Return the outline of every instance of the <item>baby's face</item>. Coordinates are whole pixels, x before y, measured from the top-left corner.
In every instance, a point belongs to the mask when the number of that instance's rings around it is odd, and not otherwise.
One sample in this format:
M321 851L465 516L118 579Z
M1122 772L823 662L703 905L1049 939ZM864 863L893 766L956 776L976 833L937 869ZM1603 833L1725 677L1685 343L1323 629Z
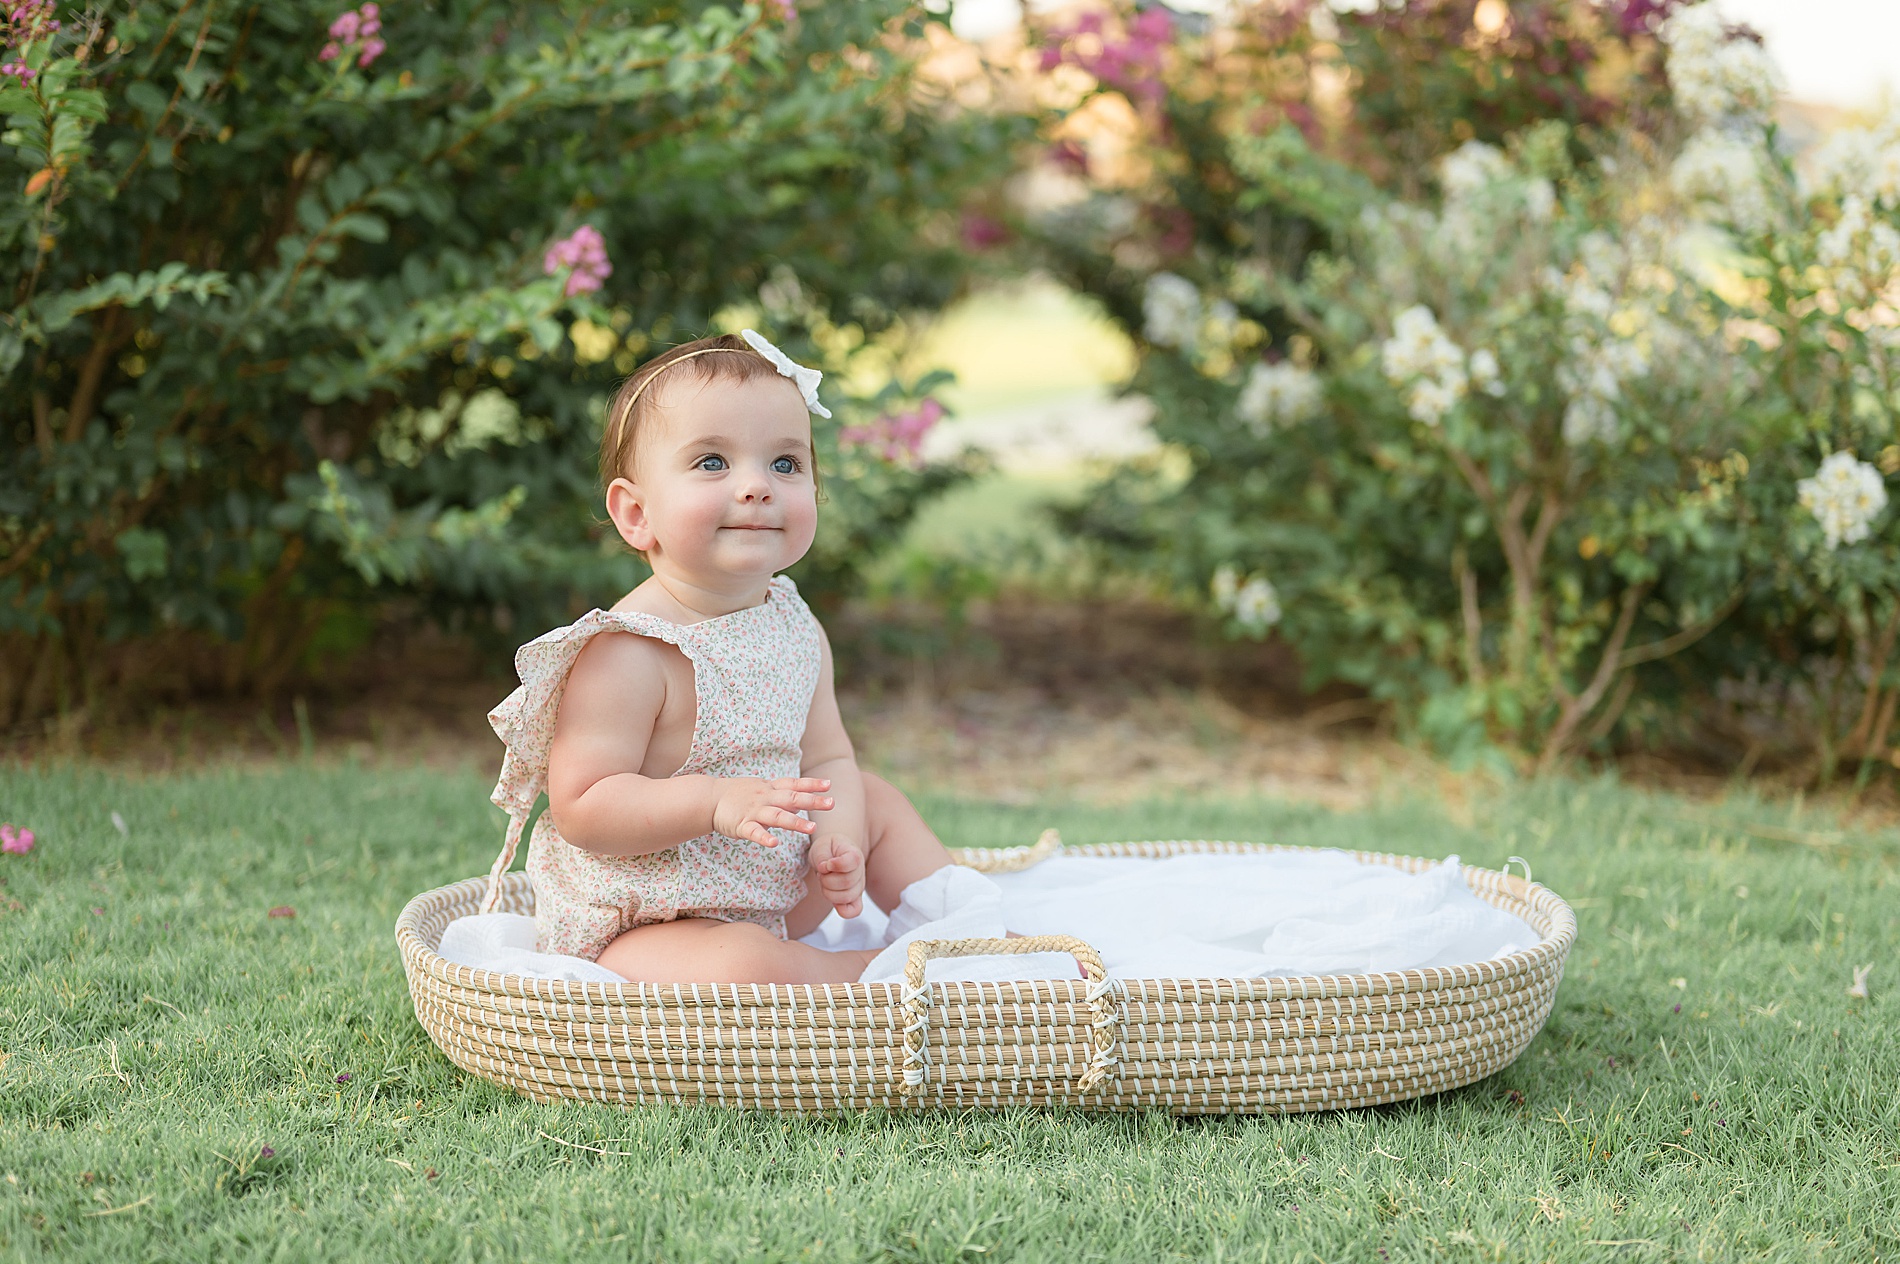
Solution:
M653 565L705 586L768 578L796 562L809 549L816 531L816 500L810 418L796 385L781 377L706 382L684 372L659 383L658 406L640 434L632 481L640 507L633 533L615 517L629 543L644 550Z

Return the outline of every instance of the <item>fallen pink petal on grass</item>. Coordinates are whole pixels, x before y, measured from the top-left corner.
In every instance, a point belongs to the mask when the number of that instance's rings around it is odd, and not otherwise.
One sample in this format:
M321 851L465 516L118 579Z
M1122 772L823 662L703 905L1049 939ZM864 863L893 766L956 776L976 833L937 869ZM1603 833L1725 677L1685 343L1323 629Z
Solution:
M0 852L19 854L25 854L31 851L35 844L36 836L31 829L17 828L10 823L0 824Z
M272 907L268 912L268 916L272 918L293 918L297 916L295 909L288 905Z

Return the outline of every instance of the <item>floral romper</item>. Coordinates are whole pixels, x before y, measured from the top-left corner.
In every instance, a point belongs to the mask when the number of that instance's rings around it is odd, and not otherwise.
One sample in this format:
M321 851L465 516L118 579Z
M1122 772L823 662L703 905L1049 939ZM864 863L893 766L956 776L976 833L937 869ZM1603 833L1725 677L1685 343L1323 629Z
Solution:
M763 604L684 626L645 613L596 610L519 648L515 661L521 684L488 718L507 748L492 801L510 815L507 839L491 873L481 912L491 912L533 806L547 784L547 762L558 709L572 665L585 645L600 632L618 631L650 636L676 646L693 663L698 707L689 755L675 774L776 778L800 775L802 740L821 665L821 630L791 579L773 578ZM808 837L794 831L774 829L779 845L770 849L712 831L675 847L637 856L605 856L568 843L545 811L532 831L526 868L533 886L538 951L595 959L614 938L632 927L687 917L754 922L785 938L784 914L806 895Z

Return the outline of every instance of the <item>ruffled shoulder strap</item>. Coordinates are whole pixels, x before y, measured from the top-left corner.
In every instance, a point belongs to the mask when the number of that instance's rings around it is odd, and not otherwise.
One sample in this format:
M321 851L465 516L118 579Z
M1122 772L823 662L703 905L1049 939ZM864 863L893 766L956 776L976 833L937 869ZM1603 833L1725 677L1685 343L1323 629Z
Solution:
M536 800L546 790L548 754L562 696L575 659L595 635L608 631L630 631L680 645L684 628L655 616L637 612L615 612L596 609L569 625L551 631L519 647L514 659L520 685L488 715L490 725L506 746L500 775L490 798L510 819L502 849L492 867L480 912L492 912L499 903L501 879L511 865Z
M783 607L782 616L798 623L817 624L816 616L799 593L796 583L791 577L781 574L769 581L774 603Z

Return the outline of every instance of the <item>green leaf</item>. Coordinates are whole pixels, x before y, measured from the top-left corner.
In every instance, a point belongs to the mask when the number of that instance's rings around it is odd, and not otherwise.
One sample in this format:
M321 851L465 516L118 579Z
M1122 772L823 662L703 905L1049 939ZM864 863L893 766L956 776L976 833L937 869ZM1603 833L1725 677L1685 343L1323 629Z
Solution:
M168 568L168 545L166 537L158 531L142 528L132 528L120 533L114 540L115 547L124 559L124 566L127 576L135 581L163 578Z
M312 234L322 233L329 224L329 215L318 196L313 193L307 193L297 200L296 215L299 223Z
M175 73L187 99L194 101L201 99L206 88L216 78L216 68L208 62L201 62L194 66L181 67Z
M62 112L72 114L92 123L105 122L109 116L105 95L95 89L69 89L60 95L59 107Z
M185 294L202 302L229 289L225 272L192 273L184 262L172 261L158 270L140 274L116 273L81 289L57 293L30 305L21 328L43 335L58 332L72 323L78 316L117 305L132 307L149 303L161 311L174 295Z
M388 225L383 219L374 215L360 212L343 215L332 223L331 228L336 235L351 236L370 242L379 243L387 240L389 235Z

